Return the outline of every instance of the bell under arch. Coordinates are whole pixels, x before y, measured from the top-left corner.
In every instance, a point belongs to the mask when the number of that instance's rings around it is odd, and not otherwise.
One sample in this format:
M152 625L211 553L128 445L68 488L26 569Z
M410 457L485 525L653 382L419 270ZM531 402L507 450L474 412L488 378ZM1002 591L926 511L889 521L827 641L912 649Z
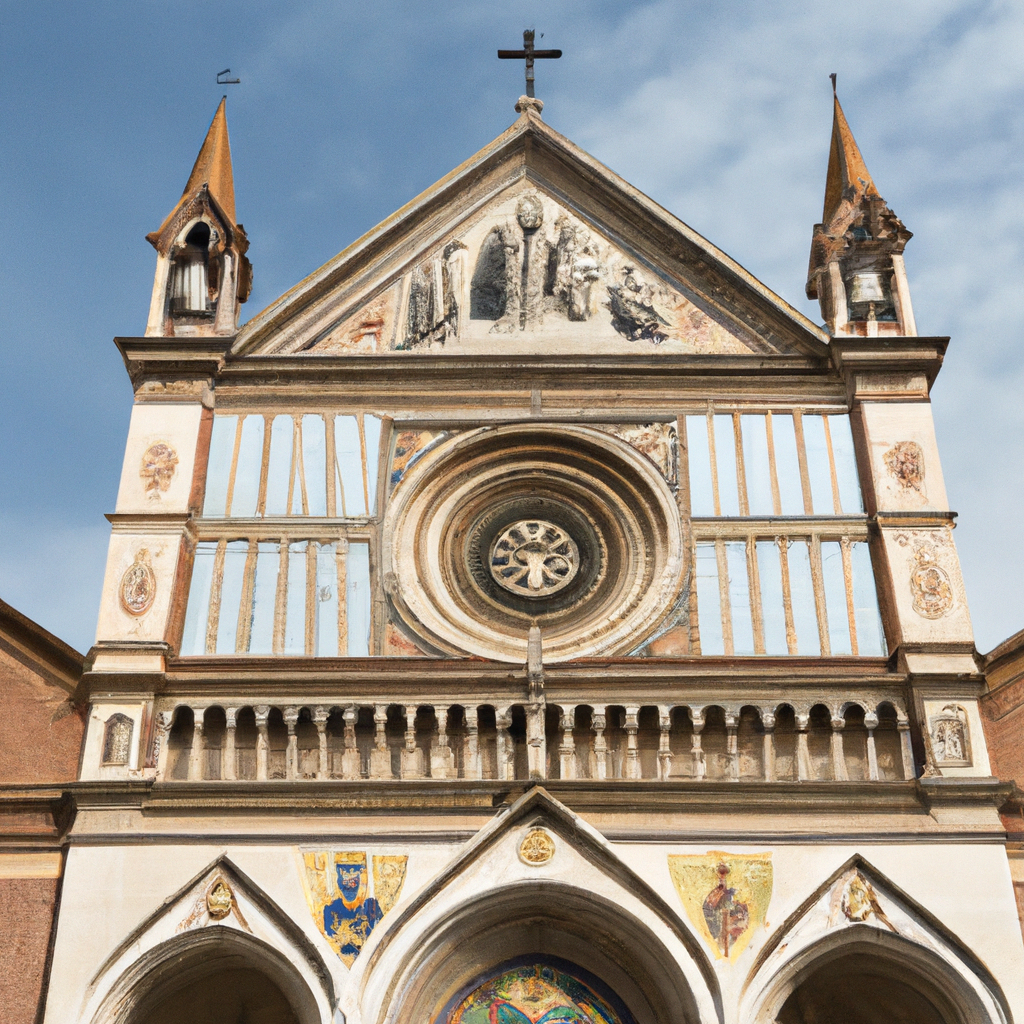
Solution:
M475 1024L480 1013L467 1013L466 1000L519 968L519 997L509 999L509 986L481 995L479 1002L486 1007L509 1005L497 1019L507 1024L534 1019L520 1007L532 974L547 991L548 1006L540 1016L559 1007L558 989L563 989L562 1010L573 1005L566 977L583 985L607 1011L563 1018L604 1024L658 1024L665 1021L694 1024L702 1020L695 997L675 957L643 923L604 898L551 879L508 886L454 906L428 943L420 943L391 981L376 1024L416 1021L432 1024ZM543 978L546 969L563 978Z

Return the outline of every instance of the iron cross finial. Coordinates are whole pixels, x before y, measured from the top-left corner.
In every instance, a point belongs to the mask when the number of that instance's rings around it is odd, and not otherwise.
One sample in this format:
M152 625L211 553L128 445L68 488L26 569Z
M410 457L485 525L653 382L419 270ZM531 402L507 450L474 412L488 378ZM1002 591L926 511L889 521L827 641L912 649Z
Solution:
M531 28L523 32L524 46L523 50L497 50L499 59L525 59L526 91L526 97L534 98L534 59L554 59L562 57L562 51L557 49L543 50L534 49L535 32Z

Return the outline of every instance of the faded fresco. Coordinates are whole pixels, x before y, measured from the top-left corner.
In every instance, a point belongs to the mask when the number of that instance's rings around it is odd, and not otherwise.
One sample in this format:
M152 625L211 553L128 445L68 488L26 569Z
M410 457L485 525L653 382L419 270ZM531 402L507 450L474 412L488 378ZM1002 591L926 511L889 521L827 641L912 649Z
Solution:
M442 1017L443 1024L569 1024L574 1021L589 1024L631 1024L623 1015L618 1013L587 984L566 971L547 964L537 963L513 968L485 981Z
M305 892L310 910L321 932L346 965L350 967L376 925L398 900L404 882L408 858L404 855L374 855L370 859L365 851L304 851L303 858Z
M303 351L316 355L369 354L388 351L429 352L466 348L489 352L528 350L539 343L548 351L648 351L739 354L769 349L763 342L639 260L618 248L597 229L534 188L508 192L406 268L405 272L303 346Z
M672 879L688 917L699 933L720 959L734 960L748 944L757 928L764 920L772 894L773 872L770 853L738 855L715 850L702 855L668 855L669 868Z

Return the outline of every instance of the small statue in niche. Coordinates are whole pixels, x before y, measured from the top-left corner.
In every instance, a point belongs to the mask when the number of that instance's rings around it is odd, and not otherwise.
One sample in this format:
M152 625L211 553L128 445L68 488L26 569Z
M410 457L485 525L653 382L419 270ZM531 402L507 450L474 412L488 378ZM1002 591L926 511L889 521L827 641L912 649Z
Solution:
M924 454L920 445L912 441L902 441L897 443L884 454L884 461L888 470L905 490L913 489L921 493L924 479Z
M656 344L665 340L668 336L664 329L669 324L653 306L653 288L637 279L633 265L623 266L624 279L621 285L608 286L609 308L612 315L612 327L630 340L649 340Z
M140 470L140 476L145 482L145 492L149 498L159 500L161 493L168 490L179 461L175 449L165 442L159 442L150 446L143 455Z
M459 332L459 320L462 313L466 247L461 241L453 240L446 245L441 256L414 268L411 273L406 324L406 337L396 348L404 350L444 343Z
M103 765L125 765L129 762L131 740L134 724L131 718L121 713L115 713L106 721L105 726L103 750Z
M932 746L936 763L940 766L969 765L971 761L969 753L969 734L966 710L959 704L950 704L943 707L941 713L931 719L932 733Z
M600 278L601 268L596 247L586 229L563 214L557 221L558 239L549 258L554 268L550 291L556 305L571 321L586 321L591 313L591 292L593 282Z

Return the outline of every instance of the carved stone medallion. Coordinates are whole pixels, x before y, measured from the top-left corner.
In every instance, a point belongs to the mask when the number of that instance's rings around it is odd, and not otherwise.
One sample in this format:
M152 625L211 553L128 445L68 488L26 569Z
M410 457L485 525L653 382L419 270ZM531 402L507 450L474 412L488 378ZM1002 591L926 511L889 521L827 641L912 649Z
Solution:
M231 890L224 881L219 881L207 895L206 904L209 915L212 919L219 920L229 915L233 905L233 895Z
M884 461L887 468L904 490L912 489L921 492L924 479L924 454L920 445L912 441L902 441L897 443L884 454Z
M150 446L143 455L140 471L140 475L145 482L145 493L152 498L159 499L161 492L167 492L179 461L175 449L165 442L159 442Z
M572 582L579 570L579 554L576 544L564 530L552 523L540 519L515 521L501 532L493 543L490 556L490 571L496 582L510 592L527 597L542 598L558 592Z
M147 549L141 549L137 552L134 562L123 574L118 591L121 605L125 611L134 616L140 616L147 612L152 605L156 594L156 577L149 563L149 554Z
M520 858L524 863L534 866L538 866L546 863L552 859L556 851L554 840L544 828L532 828L521 841L518 852Z

